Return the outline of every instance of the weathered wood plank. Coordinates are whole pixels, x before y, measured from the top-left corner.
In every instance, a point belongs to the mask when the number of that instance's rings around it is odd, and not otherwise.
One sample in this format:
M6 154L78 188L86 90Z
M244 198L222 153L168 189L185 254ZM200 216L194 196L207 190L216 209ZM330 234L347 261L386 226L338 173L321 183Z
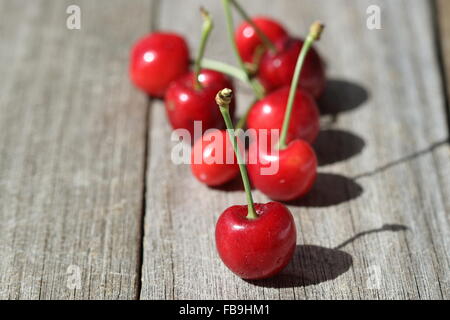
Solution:
M445 69L444 80L446 85L447 97L447 120L450 124L450 105L448 101L450 101L450 36L450 22L448 16L450 13L450 2L442 0L438 0L434 2L436 4L435 8L437 16L437 31L439 46L441 50L440 58L442 59L443 66Z
M127 74L128 56L131 43L150 28L151 2L146 0L126 1L6 1L0 1L1 12L0 27L0 129L0 299L136 299L139 293L142 203L146 132L147 99L131 87ZM66 9L71 3L81 7L81 30L67 30L66 25ZM79 269L81 280L77 289L70 289L69 283L76 278Z
M197 298L317 299L450 298L449 271L450 234L449 228L450 169L442 85L434 47L431 3L425 0L407 1L354 1L344 0L284 1L244 1L253 13L266 13L281 19L295 34L305 34L310 23L317 18L326 21L327 29L319 48L327 61L331 82L322 104L324 129L316 147L321 158L320 175L314 191L306 198L290 206L300 231L298 240L299 246L294 260L280 276L268 281L249 283L235 277L221 264L214 247L214 224L220 213L229 205L243 203L245 199L242 191L211 190L197 183L186 166L176 166L170 162L170 129L166 122L162 102L152 106L151 115L147 184L144 251L141 298ZM161 2L160 29L171 29L184 33L196 48L200 20L195 20L195 9L202 2L193 0L180 2ZM216 19L216 29L208 50L208 56L233 61L225 37L219 1L206 4ZM366 28L366 8L373 3L382 9L382 29L371 31ZM239 99L241 113L250 99L247 89L241 89ZM256 201L268 201L264 196L255 192ZM184 12L173 19L175 12Z

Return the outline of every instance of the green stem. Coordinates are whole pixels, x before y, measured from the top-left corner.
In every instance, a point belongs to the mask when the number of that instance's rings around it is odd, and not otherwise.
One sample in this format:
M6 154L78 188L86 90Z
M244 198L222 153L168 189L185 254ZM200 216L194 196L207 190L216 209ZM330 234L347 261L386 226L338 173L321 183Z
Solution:
M237 79L247 84L249 84L247 74L240 69L236 67L223 62L204 58L203 60L202 58L201 66L204 68L220 72L229 76Z
M220 109L220 111L224 119L230 139L232 142L234 150L238 163L244 186L246 194L248 209L247 219L257 219L258 217L254 205L248 174L246 169L245 164L242 160L242 156L238 144L237 139L231 118L229 112L229 105L231 101L232 97L232 90L227 88L220 91L219 92L216 97L216 101Z
M287 147L286 141L294 102L297 88L299 83L301 71L306 57L310 49L315 41L319 39L324 26L318 22L315 22L311 27L310 33L304 43L301 51L298 57L291 85L282 128L280 138L278 145L278 149L283 149Z
M266 35L253 21L240 4L235 0L230 0L233 5L242 17L255 31L262 42L265 48L273 52L276 52L276 47L274 44Z
M201 63L201 67L207 69L217 71L239 80L244 83L252 87L254 92L258 99L264 98L265 94L265 89L257 78L249 79L248 75L243 71L241 69L223 62L211 59L203 58Z
M231 10L230 5L230 0L221 0L224 8L227 24L227 28L228 36L230 43L232 47L240 68L246 75L246 82L251 85L255 95L260 99L264 96L264 92L261 91L261 87L257 85L257 83L251 81L249 73L239 53L237 45L234 38L234 24Z
M202 86L199 80L199 76L201 69L201 62L203 58L207 42L210 34L213 28L213 22L211 17L207 11L202 7L200 9L202 17L203 17L204 21L202 28L201 39L198 54L194 66L194 80L195 78L194 87L197 90L201 90Z

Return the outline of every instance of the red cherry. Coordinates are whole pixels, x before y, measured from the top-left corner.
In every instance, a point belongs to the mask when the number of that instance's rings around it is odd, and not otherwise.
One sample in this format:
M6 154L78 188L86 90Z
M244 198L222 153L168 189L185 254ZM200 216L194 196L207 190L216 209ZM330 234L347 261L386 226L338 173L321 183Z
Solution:
M232 206L225 210L221 215L216 225L216 246L221 259L229 269L243 279L259 279L271 277L282 270L290 262L296 247L296 227L291 213L283 204L275 202L254 205L258 217L254 219L247 219L248 206Z
M174 129L186 129L190 132L192 137L194 137L194 121L202 121L202 133L211 128L224 128L224 123L220 111L215 102L215 97L218 91L224 88L233 88L232 82L224 74L210 70L202 70L198 78L201 85L201 89L196 89L194 84L195 76L193 72L188 73L178 79L171 84L167 90L165 98L165 104L168 117L171 124ZM234 112L234 100L230 107L230 112L232 116Z
M264 44L253 27L249 23L245 21L235 30L235 39L238 49L240 55L245 62L252 63L254 59L256 49L260 46ZM275 42L288 36L287 31L278 22L266 17L259 16L252 18L253 23L273 42Z
M258 73L258 77L268 92L272 91L283 86L288 86L291 84L294 71L299 54L303 45L303 41L299 39L289 38L285 38L276 42L277 52L266 51L261 60ZM312 47L305 60L300 77L300 86L317 98L321 95L324 90L326 81L324 64L317 52Z
M175 79L188 71L189 63L189 52L188 47L184 39L179 35L172 33L155 32L148 35L137 42L132 49L129 73L131 79L136 86L152 96L159 97L163 97L165 92L171 81Z
M284 149L276 150L269 148L259 148L258 143L254 143L250 146L248 170L250 178L255 187L272 199L280 201L288 201L296 199L304 195L310 191L316 179L317 173L317 159L314 151L310 145L306 142L301 140L294 140ZM264 172L262 169L267 171L270 167L273 172Z
M239 168L234 151L233 147L229 139L228 134L225 130L211 130L206 133L201 138L197 140L192 149L191 158L191 170L195 177L201 182L209 186L220 186L230 181L239 174ZM196 157L199 157L198 161L196 163Z
M316 139L320 128L319 119L319 113L317 105L312 96L300 88L296 93L288 131L287 142L297 139L305 140L311 143ZM277 129L281 132L287 103L289 94L289 87L285 87L271 93L253 105L248 115L247 124L247 129L255 129L257 135L259 129L268 129L266 130Z

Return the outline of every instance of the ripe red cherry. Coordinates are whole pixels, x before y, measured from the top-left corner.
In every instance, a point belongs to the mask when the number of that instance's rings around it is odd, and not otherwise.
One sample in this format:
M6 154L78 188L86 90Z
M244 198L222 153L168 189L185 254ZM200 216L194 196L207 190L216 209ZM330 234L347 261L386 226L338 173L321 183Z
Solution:
M225 130L211 130L206 133L199 139L195 143L191 155L191 170L194 176L201 182L209 186L220 186L230 181L239 174L239 169L232 145L229 139L228 134Z
M287 142L297 139L305 140L311 143L316 139L320 128L319 119L319 113L317 105L312 96L300 88L296 93L288 131ZM285 115L286 107L289 95L289 87L284 87L271 93L253 105L248 115L247 122L247 128L256 130L263 129L271 130L272 129L277 129L281 131Z
M304 195L310 191L316 179L317 173L317 159L314 151L310 145L306 142L301 140L294 140L288 144L287 148L279 150L268 148L259 148L258 143L254 143L250 146L248 170L250 178L254 186L273 200L284 201L288 201L296 199ZM272 167L273 174L268 174L264 175L262 170L267 170Z
M296 227L291 213L283 204L275 202L264 204L254 204L258 218L254 219L247 219L248 206L233 206L225 210L221 215L216 225L215 237L217 250L224 264L233 272L243 279L261 279L270 277L281 271L290 262L296 247Z
M264 44L253 27L249 23L245 21L235 30L235 39L239 53L244 62L252 63L254 59L257 48ZM261 16L259 16L252 18L253 23L273 42L275 42L288 36L288 34L281 24L269 18Z
M188 47L184 39L180 36L174 33L154 32L139 40L133 47L131 53L130 70L129 68L130 77L134 84L148 94L155 97L163 97L165 92L171 81L175 79L188 71L189 63L189 52Z
M304 42L301 40L287 37L280 40L275 43L278 50L277 52L266 51L262 57L258 72L258 76L268 93L283 86L290 86L298 57ZM300 86L317 98L321 95L324 90L326 81L324 65L318 53L312 48L307 56L300 75Z
M220 89L225 88L232 88L232 82L224 74L210 70L202 70L199 75L198 79L201 85L200 89L195 88L195 76L193 72L188 73L178 79L171 84L167 90L165 98L165 104L168 117L171 124L174 129L186 129L190 132L192 137L194 136L194 121L202 121L202 133L211 128L223 128L224 124L221 114L215 102L215 96ZM234 102L231 103L230 110L232 116L234 112Z

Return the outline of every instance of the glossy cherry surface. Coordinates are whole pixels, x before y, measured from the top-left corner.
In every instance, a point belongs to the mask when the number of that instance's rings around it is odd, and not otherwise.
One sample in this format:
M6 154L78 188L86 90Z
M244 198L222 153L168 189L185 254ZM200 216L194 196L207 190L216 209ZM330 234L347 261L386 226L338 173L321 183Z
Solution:
M310 145L306 142L301 140L295 140L288 144L287 148L280 150L259 148L256 142L250 146L249 153L249 159L254 159L253 163L249 160L248 169L250 179L255 187L272 199L280 201L288 201L296 199L304 195L310 191L316 179L317 173L317 159L314 151ZM270 174L264 175L262 170L272 168Z
M189 52L188 47L184 39L180 36L174 33L155 32L141 39L133 46L130 59L130 66L129 71L132 82L139 88L148 94L155 97L163 97L166 90L171 82L188 71L189 63Z
M232 206L224 211L217 222L215 235L217 250L223 262L230 270L243 279L261 279L270 277L278 273L290 262L296 247L296 227L291 213L283 204L275 202L264 204L254 204L258 218L252 219L247 218L248 206Z
M261 82L269 93L272 91L283 86L290 86L299 54L303 45L303 40L286 37L276 42L277 52L266 51L263 56L259 67L258 76ZM303 88L316 98L320 96L324 90L326 81L324 64L318 53L312 47L306 58L300 76L300 80L299 87Z
M257 48L263 45L263 43L256 31L249 23L245 21L235 30L235 39L239 53L244 61L245 62L252 63L254 59ZM276 21L266 17L258 16L251 19L253 22L272 42L276 42L288 36L288 34L281 24Z
M201 182L209 186L220 186L230 181L239 174L239 169L233 147L229 139L227 131L223 130L213 130L207 132L199 139L195 143L192 149L191 158L191 170L194 176Z
M319 119L319 113L317 105L312 96L300 88L296 93L288 131L287 142L297 139L305 140L311 143L316 139L320 128ZM285 114L286 107L289 95L289 87L285 87L271 93L253 105L248 115L247 122L247 128L256 130L263 129L271 130L272 129L277 129L281 131Z
M194 138L194 121L202 121L202 133L211 128L224 128L224 123L220 111L215 102L215 97L218 91L224 88L233 88L231 80L221 73L210 70L202 70L199 75L199 81L202 87L201 89L196 89L194 83L195 76L193 72L189 72L172 83L167 90L165 98L165 104L168 117L173 129L187 129ZM230 114L233 115L234 111L234 101L230 106Z

